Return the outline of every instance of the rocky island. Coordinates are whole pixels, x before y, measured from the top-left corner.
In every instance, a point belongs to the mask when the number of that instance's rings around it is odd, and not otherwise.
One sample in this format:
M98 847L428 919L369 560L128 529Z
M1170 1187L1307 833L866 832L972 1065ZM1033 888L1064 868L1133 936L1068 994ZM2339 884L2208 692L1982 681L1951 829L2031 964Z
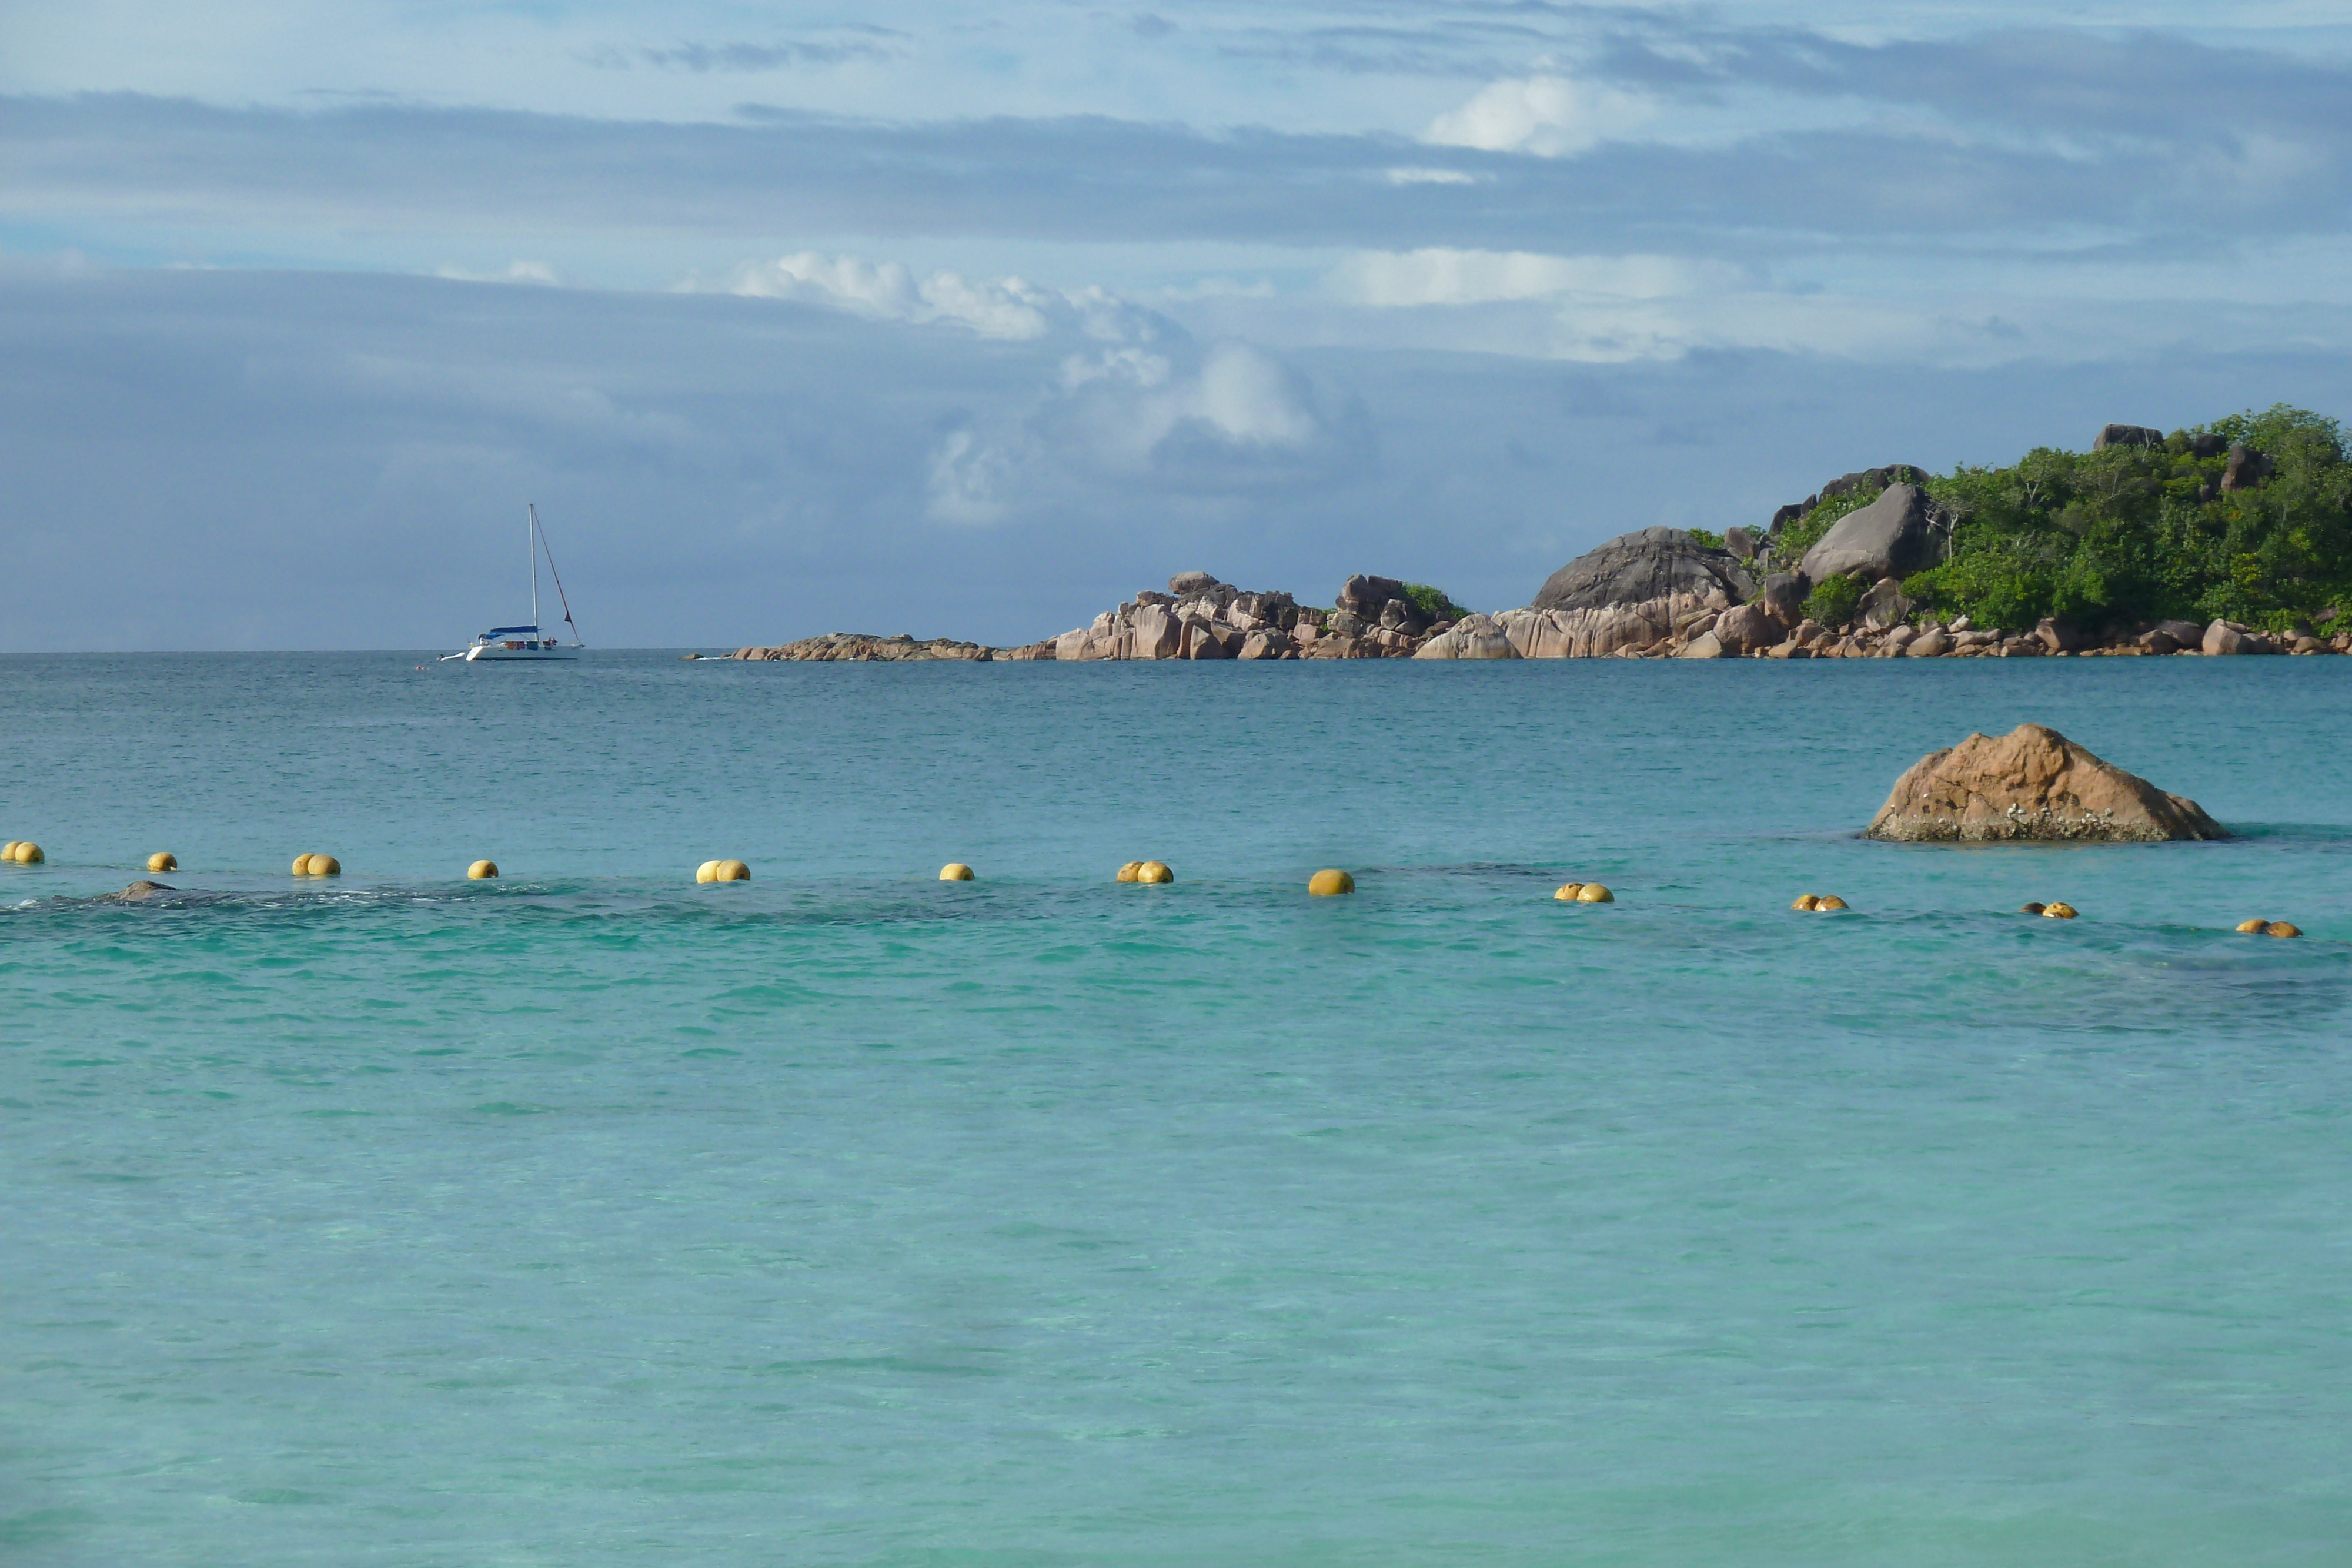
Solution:
M2000 738L1973 733L1959 744L1927 756L1903 775L1865 831L1866 838L1902 841L2213 841L2231 835L2193 800L2161 790L2143 779L2111 765L2047 727L2027 723Z
M1388 658L1931 658L2352 653L2352 460L2336 422L2285 406L2168 434L2130 423L2103 426L2086 454L2042 447L2007 468L1958 468L1944 477L1899 463L1843 474L1754 529L1644 528L1610 539L1553 572L1523 608L1474 614L1432 586L1371 574L1348 576L1329 609L1299 603L1286 590L1242 590L1204 571L1183 572L1055 637L1018 647L842 632L733 653L741 661L928 661Z

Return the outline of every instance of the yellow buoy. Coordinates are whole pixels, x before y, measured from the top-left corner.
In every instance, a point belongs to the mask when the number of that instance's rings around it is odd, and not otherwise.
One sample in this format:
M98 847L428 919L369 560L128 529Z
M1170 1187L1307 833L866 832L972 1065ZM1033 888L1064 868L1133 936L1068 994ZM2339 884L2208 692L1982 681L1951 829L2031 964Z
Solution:
M738 882L750 880L751 873L747 863L739 860L729 859L717 862L713 872L712 880L716 882Z
M1308 883L1309 895L1325 896L1352 894L1356 890L1353 876L1345 870L1327 868L1313 874Z
M1585 884L1579 883L1568 883L1558 888L1553 895L1556 901L1568 902L1575 902Z
M1595 883L1583 884L1577 895L1577 901L1580 903L1596 904L1614 903L1613 894L1605 885Z
M2266 928L2266 934L2274 937L2298 937L2303 935L2299 928L2287 921L2270 922Z
M2263 934L2267 932L2270 923L2264 919L2258 917L2243 921L2235 927L2236 932L2242 934Z
M716 859L703 862L697 869L696 877L697 883L706 883L715 881L717 869L721 862Z
M2042 903L2030 901L2021 906L2020 913L2036 915L2044 914L2046 907Z
M19 841L7 841L4 846L0 846L0 862L13 862Z
M308 857L308 874L318 877L338 876L342 873L339 860L330 855L314 853Z
M975 880L975 874L971 865L961 862L951 862L942 867L939 874L939 880L961 882Z
M149 856L146 864L150 873L161 873L176 871L180 867L175 856L168 852L156 852Z
M1151 884L1172 883L1175 879L1170 867L1163 862L1150 861L1142 863L1137 873L1136 881L1141 883Z
M499 875L499 869L494 862L485 859L470 863L467 874L469 880L497 879Z
M1792 903L1790 909L1798 911L1812 911L1819 907L1821 901L1816 894L1807 894L1801 896Z
M308 852L296 856L291 863L290 874L299 877L310 874L310 862L312 858Z
M2078 911L2071 904L2062 902L2053 902L2044 906L2042 913L2044 917L2064 919L2077 918Z
M1816 902L1814 908L1819 911L1842 911L1849 907L1846 902L1838 895L1822 895Z
M26 841L17 842L15 848L14 858L18 864L37 864L45 862L45 853L37 843Z
M1119 883L1134 883L1139 880L1143 862L1136 861L1129 861L1118 868L1115 880Z

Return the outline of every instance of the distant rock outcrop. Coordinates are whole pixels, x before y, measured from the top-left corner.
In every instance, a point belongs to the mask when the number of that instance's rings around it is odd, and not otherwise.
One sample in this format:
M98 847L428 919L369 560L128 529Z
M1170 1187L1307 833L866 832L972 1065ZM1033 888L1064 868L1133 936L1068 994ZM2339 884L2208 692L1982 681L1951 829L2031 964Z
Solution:
M1757 583L1746 565L1727 551L1702 547L1685 529L1654 527L1610 539L1563 566L1546 581L1530 604L1531 610L1569 612L1646 603L1679 595L1722 591L1736 602L1754 596Z
M2093 451L2102 451L2113 446L2154 447L2164 445L2166 439L2164 433L2155 428L2111 423L2102 428L2093 443Z
M1895 483L1924 486L1929 477L1924 470L1911 464L1893 464L1848 473L1823 484L1816 494L1777 508L1769 521L1763 548L1770 551L1788 525L1801 519L1822 503L1860 491L1882 491ZM1790 564L1783 560L1773 563L1783 568Z
M1287 591L1248 591L1196 570L1172 577L1167 593L1149 590L1054 640L1052 657L1069 662L1188 659L1296 659L1405 657L1418 651L1426 636L1450 630L1454 622L1437 621L1404 597L1407 586L1398 580L1360 573L1346 579L1332 612L1298 605Z
M2240 444L2232 444L2228 449L2227 462L2220 486L2221 493L2232 493L2252 488L2273 476L2274 464L2268 455Z
M1852 472L1826 483L1820 488L1819 500L1829 500L1860 490L1882 490L1895 484L1924 485L1929 477L1924 469L1910 464L1895 464Z
M1865 831L1869 838L1907 841L1979 841L2036 840L2141 841L2223 839L2229 833L2194 801L2171 794L2103 760L2046 727L2026 723L2003 737L1972 734L1958 746L1928 755L1904 774Z
M919 642L906 632L888 637L865 633L835 632L780 645L743 647L729 657L755 662L861 662L984 661L1037 656L1024 649L1004 650L943 638Z
M1876 499L1839 519L1805 554L1798 570L1814 584L1835 575L1859 575L1872 580L1906 576L1934 563L1936 546L1933 507L1926 491L1912 482L1890 484Z

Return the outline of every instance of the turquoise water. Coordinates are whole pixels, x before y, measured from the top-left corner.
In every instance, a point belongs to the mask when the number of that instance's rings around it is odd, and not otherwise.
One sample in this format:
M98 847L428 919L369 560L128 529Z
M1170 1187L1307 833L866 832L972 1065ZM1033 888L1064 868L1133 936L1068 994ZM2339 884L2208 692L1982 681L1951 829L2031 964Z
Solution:
M609 654L573 669L417 667L413 654L0 659L0 836L37 839L50 863L1 869L0 1556L12 1564L2164 1564L2340 1563L2352 1542L2352 660L908 667L742 665ZM2031 718L2200 801L2244 836L2222 845L1967 849L1872 845L1851 836L1920 753ZM173 899L105 904L156 848L179 853ZM1119 862L1156 855L1176 886L1116 886ZM1353 900L1302 896L1321 864L1355 870ZM1555 905L1566 877L1611 883L1613 906ZM695 864L745 858L750 884L696 887ZM2231 935L2252 914L2301 924L2300 943ZM314 849L347 868L332 885L284 874ZM1791 915L1801 891L1842 893L1852 915ZM2071 925L2009 914L2026 897L2076 904Z

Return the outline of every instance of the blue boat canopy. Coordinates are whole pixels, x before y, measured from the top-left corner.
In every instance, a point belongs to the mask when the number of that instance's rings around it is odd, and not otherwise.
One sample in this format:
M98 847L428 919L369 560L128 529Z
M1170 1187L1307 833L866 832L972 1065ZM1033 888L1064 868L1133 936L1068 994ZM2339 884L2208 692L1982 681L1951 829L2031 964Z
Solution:
M536 626L514 626L516 627L493 628L482 634L484 637L494 638L510 635L527 635L536 637L541 630Z

